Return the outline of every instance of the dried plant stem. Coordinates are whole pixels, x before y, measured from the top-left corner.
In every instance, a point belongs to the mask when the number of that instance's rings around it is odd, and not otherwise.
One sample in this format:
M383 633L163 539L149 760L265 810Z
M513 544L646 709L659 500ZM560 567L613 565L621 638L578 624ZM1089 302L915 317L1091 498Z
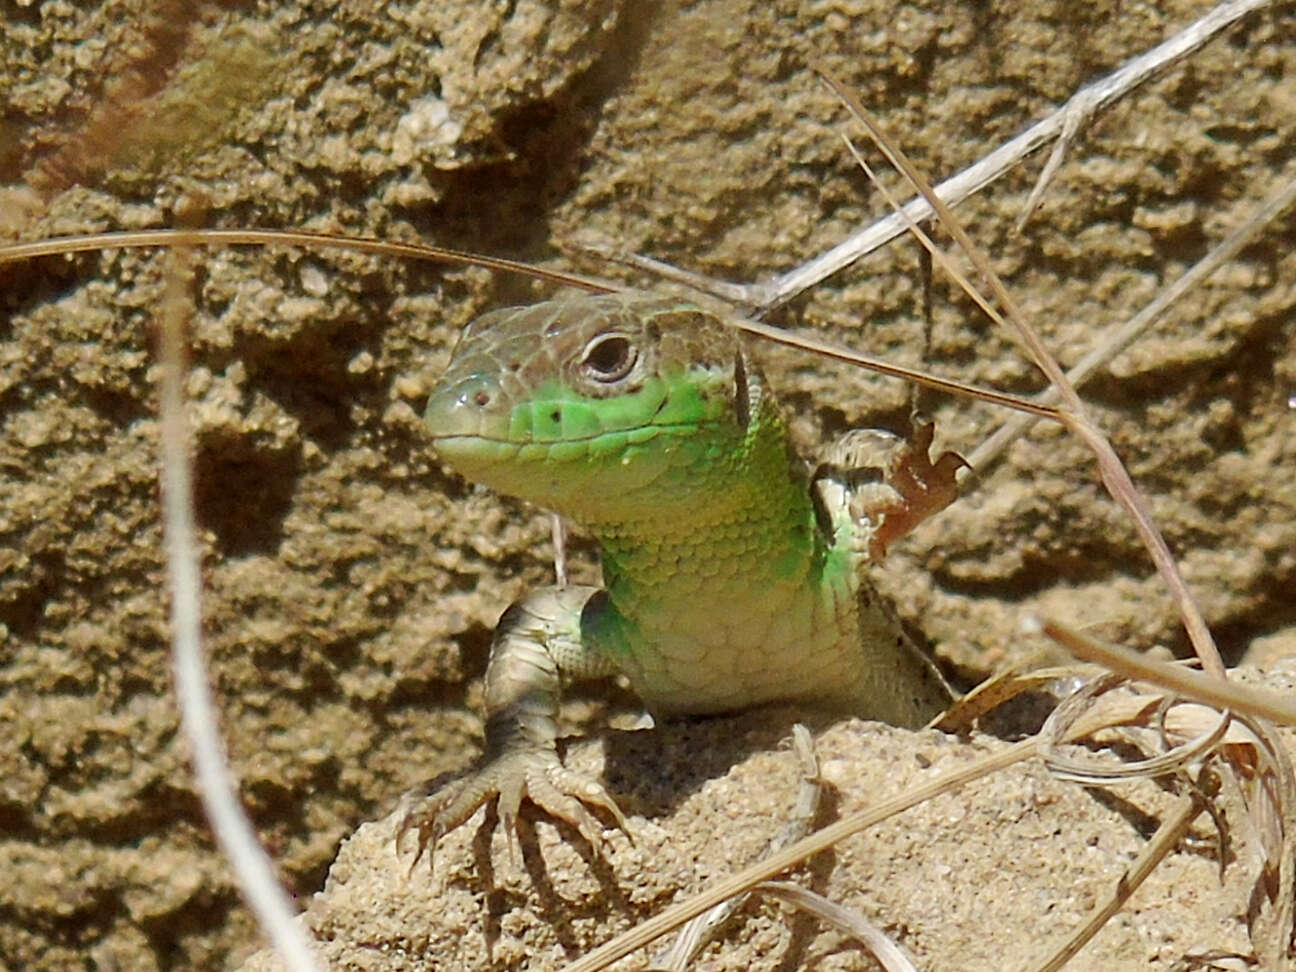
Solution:
M997 323L1010 329L1054 387L1063 405L1059 419L1090 448L1097 458L1100 476L1110 495L1130 514L1137 531L1168 588L1204 670L1213 677L1226 678L1225 670L1212 636L1162 535L1154 524L1146 504L1107 439L1088 417L1080 397L985 257L918 169L909 161L848 88L826 73L825 79L891 163L916 187L941 219L942 225L967 255L1004 312L1000 314L972 288L964 288ZM943 267L952 270L951 261L920 232L915 233ZM911 230L917 231L916 224L910 223Z
M556 271L508 259L491 257L422 243L408 243L303 230L257 229L156 229L95 233L0 245L0 264L46 256L120 248L203 246L281 245L317 249L341 249L373 255L482 267L491 270L521 273L533 278L583 288L597 293L626 289L623 285L564 271Z
M727 899L781 872L855 834L943 793L952 792L969 783L1032 757L1036 751L1036 741L1031 738L936 778L924 784L828 826L785 849L733 875L694 897L669 908L570 964L563 972L596 972Z
M1174 36L1122 66L1112 74L1079 90L1067 104L962 172L939 184L933 193L950 208L989 185L1032 152L1075 127L1079 117L1089 118L1195 51L1248 14L1269 5L1272 0L1227 0ZM742 286L728 285L725 296L764 311L780 305L904 233L909 222L920 223L935 214L935 208L921 196L908 202L901 212L895 212L852 235L825 253L770 281Z
M1220 680L1181 666L1158 661L1121 647L1104 643L1055 622L1047 621L1042 623L1042 631L1080 659L1096 663L1127 678L1148 681L1205 704L1267 719L1290 726L1296 726L1296 702L1275 692L1265 691Z
M161 229L157 230L111 232L53 238L38 241L0 245L0 264L48 256L117 248L267 245L340 249L369 254L436 262L459 263L508 272L600 293L628 290L626 285L568 272L551 270L500 258L494 258L418 243L405 243L296 230ZM910 369L807 335L801 335L722 311L723 322L753 336L845 362L946 393L977 399L1061 422L1058 409L1049 404Z
M793 727L793 747L801 772L796 803L787 821L771 841L765 853L769 855L804 838L811 832L820 808L824 786L809 728L799 723ZM728 920L747 901L747 893L732 897L689 922L671 946L653 958L649 967L656 972L682 972L689 967L695 957L720 931ZM872 947L872 937L867 935L862 939ZM760 887L768 888L768 883Z
M1061 422L1063 417L1057 408L1037 401L902 367L808 335L798 334L745 318L727 317L726 322L749 334L773 342L855 365L877 373L899 378L930 389L986 402L1015 410L1023 411L1038 418L1048 418Z
M1162 291L1136 315L1098 342L1066 375L1074 386L1079 387L1146 331L1177 301L1230 260L1268 224L1296 201L1296 178L1292 178L1268 197L1251 217L1197 263ZM971 478L981 477L1007 447L1034 424L1034 419L1025 414L1008 420L976 449L968 459L972 469ZM1039 398L1043 402L1057 401L1057 392L1051 387Z
M917 967L901 948L878 927L861 916L801 886L785 882L761 882L752 891L774 897L829 924L845 935L855 938L867 947L886 972L917 972Z
M217 727L218 721L209 686L201 638L200 573L192 503L192 479L183 391L184 335L188 298L183 277L178 268L169 273L160 313L160 387L162 491L165 542L170 586L174 676L184 732L191 748L199 793L217 840L232 865L244 897L287 967L295 972L315 972L322 967L314 957L306 935L294 918L294 908L277 880L272 866L239 802L232 784L233 777Z
M1120 909L1134 892L1180 841L1193 821L1206 808L1205 798L1195 789L1181 797L1162 823L1154 837L1147 843L1132 866L1121 875L1107 900L1095 908L1083 924L1068 935L1067 939L1040 965L1026 967L1042 972L1055 972L1063 967Z

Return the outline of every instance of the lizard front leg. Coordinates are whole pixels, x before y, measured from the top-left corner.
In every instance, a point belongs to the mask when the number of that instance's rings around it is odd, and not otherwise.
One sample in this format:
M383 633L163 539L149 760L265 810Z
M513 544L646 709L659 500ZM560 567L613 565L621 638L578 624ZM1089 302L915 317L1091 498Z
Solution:
M965 460L947 451L933 463L929 455L934 431L930 423L917 420L908 439L881 430L859 429L845 433L828 448L811 481L824 526L830 531L833 549L852 554L858 575L857 619L861 645L868 669L861 698L866 714L900 726L920 727L947 708L954 694L931 658L908 638L887 601L875 595L867 570L884 558L888 544L913 529L919 522L947 507L957 496L956 473Z
M600 588L581 586L541 588L515 603L502 616L495 632L485 677L486 751L483 764L435 793L419 796L410 803L397 833L397 847L407 830L415 830L419 839L414 863L445 834L465 822L480 806L497 799L502 823L512 845L515 840L517 814L523 798L528 798L554 817L570 823L595 847L602 843L602 828L585 804L607 811L628 834L626 819L602 785L562 766L556 751L558 705L562 679L588 679L613 675L617 669L599 653L583 645L580 618L587 602Z

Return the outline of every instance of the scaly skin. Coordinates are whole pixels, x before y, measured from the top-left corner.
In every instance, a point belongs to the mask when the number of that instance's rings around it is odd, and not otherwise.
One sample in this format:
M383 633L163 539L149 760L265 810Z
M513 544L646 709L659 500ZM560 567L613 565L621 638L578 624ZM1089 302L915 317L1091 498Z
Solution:
M912 446L882 432L853 432L831 449L815 475L791 448L776 402L734 331L690 304L657 297L616 295L570 299L492 313L471 324L427 407L426 420L440 455L468 478L556 511L589 529L601 546L605 587L542 588L511 607L499 623L486 676L487 762L480 770L409 809L403 829L418 828L420 852L496 795L509 833L523 795L597 840L601 829L580 801L604 808L625 823L604 789L563 769L554 752L559 680L623 673L651 712L661 715L726 712L777 701L804 702L910 727L920 726L947 707L950 692L932 665L911 645L863 575L889 541L953 499L957 456L928 462L929 435Z

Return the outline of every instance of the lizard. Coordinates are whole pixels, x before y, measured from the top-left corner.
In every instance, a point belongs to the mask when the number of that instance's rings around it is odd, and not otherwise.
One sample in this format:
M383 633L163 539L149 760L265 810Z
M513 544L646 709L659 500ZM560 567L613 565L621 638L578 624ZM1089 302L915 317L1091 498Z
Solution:
M497 799L501 824L512 839L522 798L529 799L600 847L602 828L590 809L605 810L628 835L626 818L602 785L563 766L555 748L562 681L622 675L654 717L725 713L775 702L803 703L916 729L947 708L952 692L934 664L912 643L866 576L893 540L954 500L960 457L950 452L931 462L932 424L917 424L908 439L876 429L845 432L813 466L796 454L776 399L742 337L719 317L684 300L638 293L572 297L487 313L467 326L426 406L425 423L437 455L466 478L553 511L587 528L600 547L604 586L556 585L531 592L505 610L495 631L485 676L485 761L438 792L408 797L395 844L411 829L417 831L417 859L482 805Z

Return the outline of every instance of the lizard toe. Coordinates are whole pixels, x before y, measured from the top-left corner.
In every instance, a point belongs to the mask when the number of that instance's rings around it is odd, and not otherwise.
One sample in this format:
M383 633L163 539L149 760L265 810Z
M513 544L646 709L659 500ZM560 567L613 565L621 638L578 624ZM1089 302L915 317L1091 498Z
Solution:
M407 832L415 830L417 840L414 858L410 866L411 874L426 851L430 870L435 868L435 848L441 837L468 820L478 807L489 801L494 795L489 786L484 786L479 778L471 776L450 784L435 793L407 799L404 814L396 831L395 844L398 851Z
M633 843L633 836L625 816L619 806L603 786L594 780L572 771L558 763L547 775L547 784L565 796L566 802L573 804L588 818L595 820L585 809L585 804L602 810L614 819L618 829ZM562 816L554 810L545 805L546 810L553 816Z
M528 780L528 794L531 800L548 814L571 825L601 854L606 846L601 823L585 806L586 802L598 807L615 806L600 785L555 763L551 766L540 767L541 771ZM621 816L617 808L616 816Z

